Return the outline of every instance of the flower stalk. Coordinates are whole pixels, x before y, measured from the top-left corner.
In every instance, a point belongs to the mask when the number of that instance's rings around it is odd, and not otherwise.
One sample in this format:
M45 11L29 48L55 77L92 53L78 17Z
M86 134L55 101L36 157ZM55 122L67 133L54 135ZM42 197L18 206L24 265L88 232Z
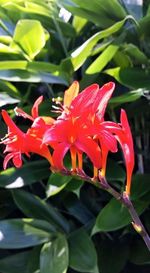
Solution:
M107 181L106 178L99 175L97 179L93 179L85 174L84 172L77 172L76 175L76 177L89 183L95 186L108 192L109 193L124 206L126 207L133 221L131 223L136 232L141 236L145 243L149 251L150 251L150 237L140 219L138 214L135 209L129 195L126 192L120 193L113 188ZM63 175L71 176L75 174L70 171L66 170L64 170L63 169L62 174Z

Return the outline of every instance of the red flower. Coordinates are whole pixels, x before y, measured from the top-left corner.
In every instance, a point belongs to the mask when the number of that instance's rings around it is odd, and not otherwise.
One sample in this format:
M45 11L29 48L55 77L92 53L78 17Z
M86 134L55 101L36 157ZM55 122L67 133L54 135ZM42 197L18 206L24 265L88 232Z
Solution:
M107 104L115 88L115 84L111 82L104 85L100 88L98 84L93 84L85 89L78 95L79 89L79 85L76 80L65 92L64 99L64 104L62 105L59 100L55 99L56 103L55 110L60 114L56 120L48 117L39 116L38 108L43 99L42 96L37 99L32 108L31 115L28 114L19 108L15 110L17 114L33 121L31 126L25 134L16 126L9 116L6 111L2 111L3 118L8 127L8 136L1 141L6 145L5 152L9 152L8 153L4 161L4 168L6 168L8 162L11 158L15 166L18 167L22 165L21 154L23 153L29 156L30 151L41 155L48 159L54 170L61 170L65 168L63 162L65 155L70 152L72 164L72 170L76 171L77 169L82 170L82 156L84 152L94 165L94 177L97 177L99 169L101 175L105 177L107 158L109 151L114 153L117 152L117 141L120 143L125 159L127 174L126 193L130 195L131 178L134 165L134 154L132 137L126 114L124 110L121 110L121 123L118 124L114 122L104 121L104 116ZM48 144L54 149L52 158L48 148Z
M47 118L43 117L38 117L38 106L40 102L41 102L43 98L41 96L34 104L32 110L32 116L31 116L27 114L22 110L18 108L16 109L17 113L25 118L27 118L33 121L33 123L30 129L28 129L27 133L23 133L15 124L9 116L5 110L2 110L2 115L5 122L8 127L8 133L1 143L5 144L6 146L4 153L8 152L8 153L5 158L3 164L5 170L10 159L12 159L14 164L16 167L20 167L22 164L21 154L23 153L28 156L30 152L36 153L44 157L52 164L52 162L51 155L47 146L46 145L42 145L42 137L45 132L51 125L54 120L48 117L48 121L47 123Z
M81 95L76 96L78 92L78 85L75 81L72 86L65 92L63 110L61 116L59 116L57 120L52 127L48 130L46 132L43 139L43 143L52 145L54 148L53 161L55 168L60 170L64 168L63 163L63 159L66 153L70 150L72 162L72 167L75 172L76 168L76 157L78 154L78 167L82 170L82 152L86 153L96 167L99 168L101 167L101 153L100 149L98 145L92 138L88 133L86 125L80 113L81 108L79 106L77 113L75 111L75 107L71 104L78 98L82 101ZM85 90L89 92L93 92L96 90L95 87L97 88L97 85L93 85ZM72 98L74 100L71 102ZM78 104L78 99L77 102Z
M113 122L103 122L103 124L102 124L106 129L107 130L114 134L116 139L117 139L121 146L123 153L125 161L127 174L126 191L126 192L129 196L130 192L131 184L131 179L134 166L134 152L133 141L131 132L127 117L125 110L122 109L121 111L121 115L120 120L121 118L121 123L119 124L117 124Z
M74 89L79 87L75 81L72 89L72 87L65 92L64 103L62 114L58 118L52 127L48 130L46 132L43 139L43 143L49 144L54 147L53 160L54 165L57 169L61 170L64 166L63 165L63 159L66 153L70 150L72 162L72 167L74 171L76 168L76 155L78 155L78 166L81 170L82 166L82 154L83 152L89 157L93 164L95 169L96 170L100 169L106 160L105 159L108 152L106 148L110 142L109 149L112 151L116 150L116 140L110 133L105 130L101 131L100 122L103 118L105 111L106 106L109 99L114 89L114 84L111 82L105 85L100 89L98 85L94 84L88 87L84 90L77 96L73 96L72 93L77 94ZM67 112L65 107L66 95L67 93L67 101L70 101L67 104ZM96 141L96 137L101 142L106 143L101 146L97 141ZM113 144L115 147L112 148ZM72 97L74 99L71 101Z

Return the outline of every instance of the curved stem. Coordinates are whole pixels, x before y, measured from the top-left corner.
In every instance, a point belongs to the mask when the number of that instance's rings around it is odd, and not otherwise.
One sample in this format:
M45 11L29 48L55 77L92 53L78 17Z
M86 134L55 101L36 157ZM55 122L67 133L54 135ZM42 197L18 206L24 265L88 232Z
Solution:
M128 196L126 192L122 193L124 194L120 193L110 186L107 181L106 178L100 175L99 176L96 180L94 177L94 179L86 175L83 171L79 170L80 171L77 171L76 175L78 178L88 182L89 183L96 186L97 187L107 191L108 192L116 199L124 205L127 209L133 221L132 224L136 232L140 234L144 241L146 245L150 252L150 238L138 215L130 199L129 194ZM62 171L62 174L67 175L74 175L74 173L65 169L65 170Z

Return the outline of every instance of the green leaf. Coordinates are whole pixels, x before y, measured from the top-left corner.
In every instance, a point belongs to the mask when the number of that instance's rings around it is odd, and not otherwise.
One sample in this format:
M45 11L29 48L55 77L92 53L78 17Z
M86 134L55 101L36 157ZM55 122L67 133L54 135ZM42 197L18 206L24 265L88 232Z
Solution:
M108 46L96 59L87 69L85 72L87 75L101 72L103 68L107 65L116 53L119 48L119 46L114 44L114 45L112 44Z
M150 71L140 68L134 68L136 67L130 68L125 68L117 67L115 68L111 68L104 71L104 73L105 73L115 78L117 81L126 86L137 89L140 88L150 88Z
M67 9L73 14L77 15L90 21L103 28L107 27L111 25L118 20L122 19L125 17L126 13L123 7L115 0L108 0L105 2L102 0L93 0L92 2L89 0L79 1L81 0L74 0L70 1L64 0L59 0L59 2L63 4L66 9Z
M131 217L129 214L128 210L117 200L113 198L112 198L108 204L101 210L96 220L96 223L93 229L92 234L94 234L98 232L107 232L116 230L121 228L131 223ZM139 215L140 214L141 214L149 204L149 201L136 200L138 201L134 202L134 206Z
M87 233L82 227L81 229L74 231L69 235L69 256L70 254L69 266L75 270L79 271L80 272L93 272L94 270L97 266L97 257L95 248L93 243L91 239Z
M92 52L93 47L97 44L98 41L111 35L115 33L121 29L126 21L130 19L134 20L133 19L131 16L127 16L125 19L120 21L116 23L110 27L95 34L87 40L71 54L71 60L73 67L75 71L79 68L80 68L87 58L88 57L89 57Z
M0 107L2 107L8 104L15 104L19 102L19 100L11 97L6 93L1 93L0 96Z
M45 45L47 39L45 31L40 22L35 20L28 20L22 19L24 20L19 20L16 26L13 38L13 43L12 41L11 47L14 48L17 46L15 45L19 45L20 49L24 51L31 60L38 54Z
M3 91L7 92L7 94L15 98L20 98L20 94L18 89L11 83L4 81L0 80L0 87L1 91Z
M67 222L63 216L56 211L56 209L49 204L42 200L38 197L30 193L26 192L22 190L15 190L17 191L13 191L13 196L15 201L17 205L23 212L23 213L29 217L37 218L39 219L43 219L47 221L51 224L51 229L54 231L61 229L65 230L67 233L69 229L69 226Z
M148 63L148 59L146 55L136 46L133 44L126 44L124 47L124 52L128 54L130 56L134 63L142 64L146 64Z
M47 198L49 198L49 197L54 195L58 193L63 189L65 188L68 183L72 180L72 177L70 176L65 176L64 174L64 176L58 173L52 173L49 178L46 191Z
M31 253L31 251L25 251L25 252L14 254L16 255L11 255L6 257L2 259L0 259L0 271L6 273L27 273L26 266L30 257Z
M79 221L84 224L90 223L90 221L93 221L94 216L90 210L81 202L75 193L69 193L66 197L64 201L64 206L67 210L73 216Z
M44 160L40 160L42 161L38 161L27 163L20 168L19 169L11 168L1 172L0 175L0 187L5 187L10 189L19 188L36 182L40 180L48 177L50 172L49 171L49 164Z
M68 246L67 241L65 236L61 234L58 234L56 239L55 239L48 243L44 244L44 245L41 251L40 260L40 273L50 273L48 272L57 273L66 273L68 268Z
M138 99L143 95L144 91L145 90L141 88L136 90L131 91L119 96L113 98L109 101L110 105L113 105L113 107L116 106L118 106L124 103L131 102L132 102Z
M47 232L37 227L43 222L39 220L27 219L10 219L12 220L8 220L0 221L0 239L1 237L0 244L0 248L5 249L16 249L29 247L42 244L49 241L52 236L50 232L51 231Z

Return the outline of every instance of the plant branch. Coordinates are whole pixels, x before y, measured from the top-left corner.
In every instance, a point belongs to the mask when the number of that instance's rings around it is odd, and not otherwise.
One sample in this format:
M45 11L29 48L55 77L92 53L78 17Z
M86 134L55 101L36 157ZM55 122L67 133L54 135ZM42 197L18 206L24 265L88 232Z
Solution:
M125 192L122 194L117 191L109 185L105 177L102 177L100 174L98 178L94 178L94 179L88 176L82 171L79 170L76 172L69 171L65 169L61 172L63 176L64 175L70 176L74 175L78 178L83 180L95 186L108 192L116 199L124 205L127 209L133 221L132 224L136 232L140 234L144 241L146 245L150 252L150 238L138 215L130 199L129 195Z

